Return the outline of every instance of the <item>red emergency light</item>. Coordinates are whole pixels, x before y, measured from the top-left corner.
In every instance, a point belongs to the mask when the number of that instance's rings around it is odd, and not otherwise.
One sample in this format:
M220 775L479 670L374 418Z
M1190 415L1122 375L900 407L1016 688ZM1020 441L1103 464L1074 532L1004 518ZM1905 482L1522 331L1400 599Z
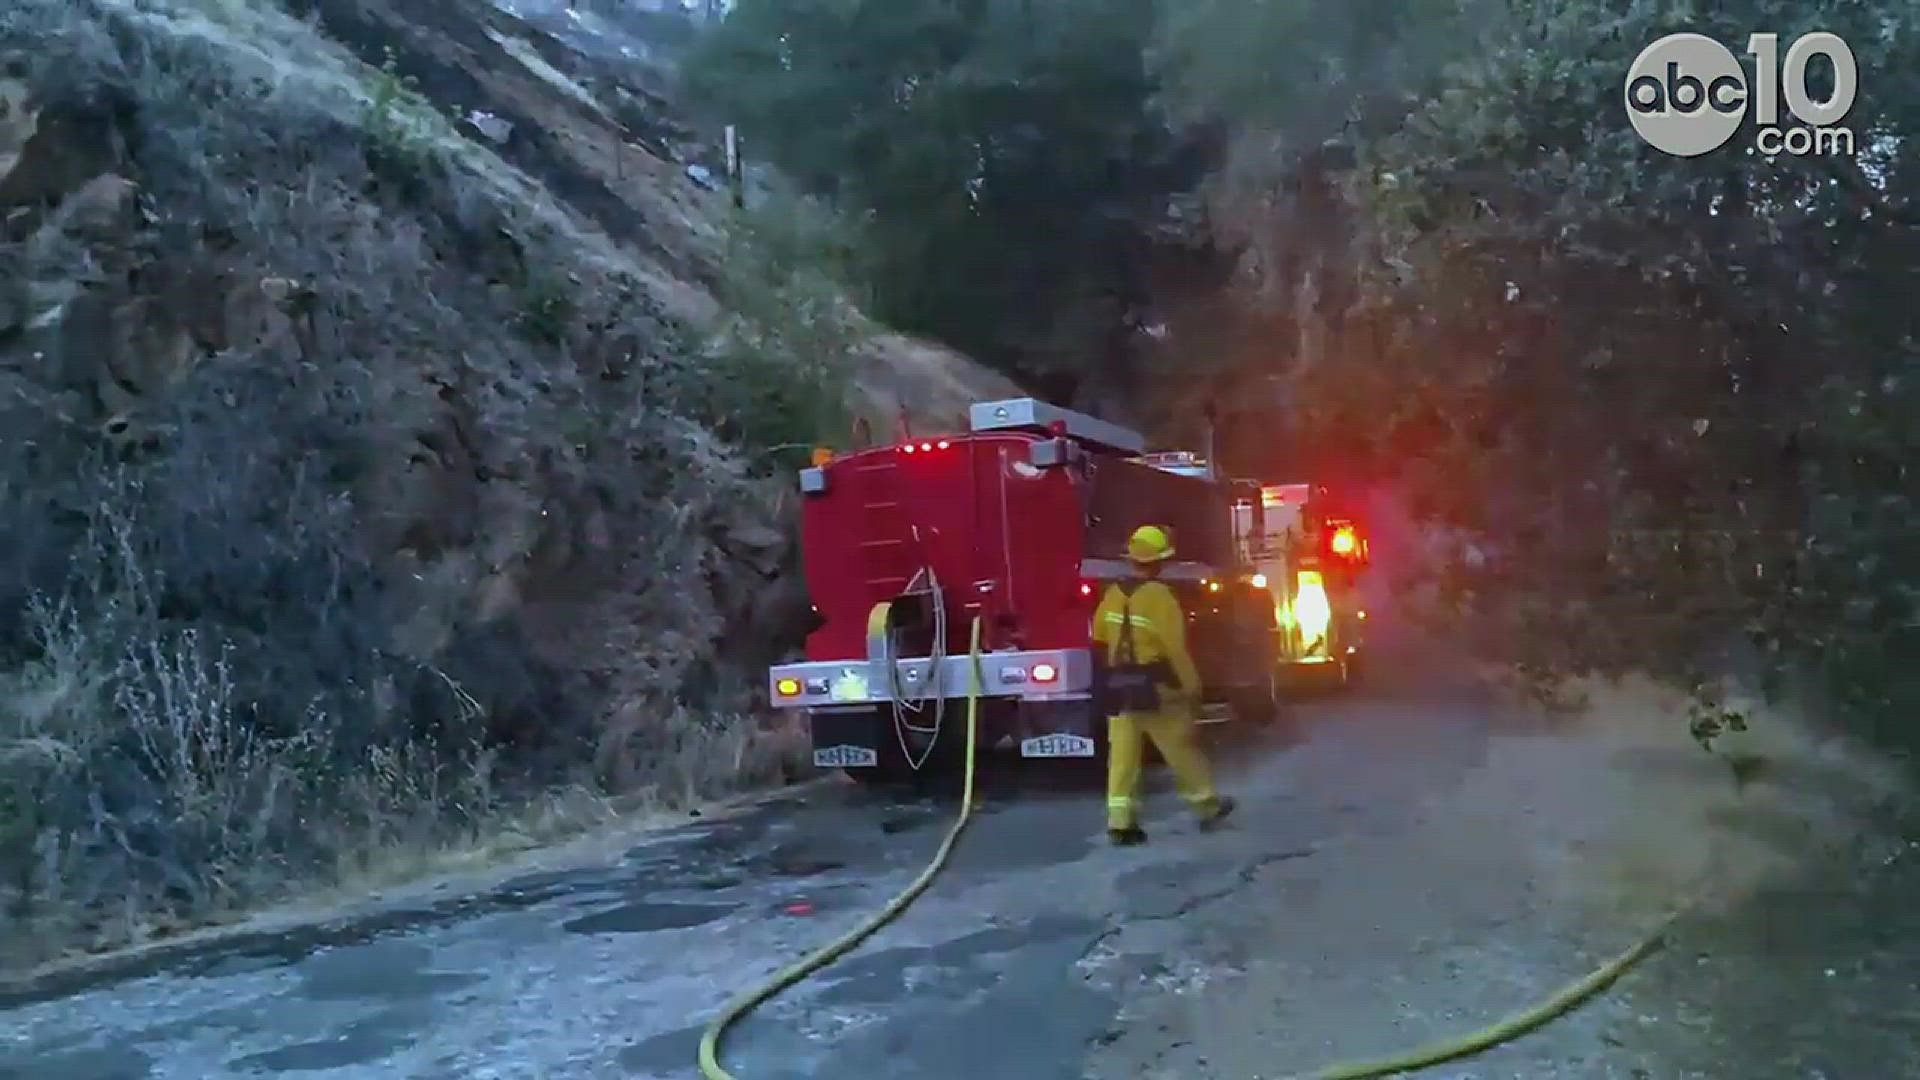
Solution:
M1325 525L1325 548L1328 554L1351 563L1359 564L1367 562L1368 546L1355 525L1346 521L1327 521Z

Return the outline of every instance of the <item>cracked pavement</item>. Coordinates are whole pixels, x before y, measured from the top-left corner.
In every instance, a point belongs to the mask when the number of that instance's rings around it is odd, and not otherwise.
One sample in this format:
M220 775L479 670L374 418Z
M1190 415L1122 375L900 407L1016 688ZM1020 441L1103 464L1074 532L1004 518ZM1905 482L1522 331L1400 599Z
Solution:
M1352 696L1301 705L1298 740L1267 732L1214 745L1224 787L1242 800L1231 827L1202 835L1155 774L1145 820L1152 842L1134 850L1105 846L1096 783L1061 784L1061 770L994 756L983 761L984 803L944 874L907 914L847 957L762 1008L734 1031L722 1056L742 1080L840 1076L915 1080L1282 1076L1346 1056L1374 1056L1481 1026L1578 976L1631 939L1632 919L1595 921L1561 909L1550 871L1582 819L1562 806L1582 760L1501 728L1495 706L1472 686L1429 673ZM951 800L911 798L827 782L790 792L735 815L642 836L613 859L523 875L484 895L322 933L242 937L106 983L0 1005L0 1077L66 1080L272 1076L468 1078L691 1077L701 1027L729 999L869 916L912 879L936 848L955 810ZM1679 1066L1712 1041L1656 1020L1698 986L1690 969L1662 1003L1641 992L1613 994L1540 1034L1440 1076L1714 1076ZM1825 1034L1892 1061L1885 1015ZM1723 1075L1816 1075L1747 1070Z

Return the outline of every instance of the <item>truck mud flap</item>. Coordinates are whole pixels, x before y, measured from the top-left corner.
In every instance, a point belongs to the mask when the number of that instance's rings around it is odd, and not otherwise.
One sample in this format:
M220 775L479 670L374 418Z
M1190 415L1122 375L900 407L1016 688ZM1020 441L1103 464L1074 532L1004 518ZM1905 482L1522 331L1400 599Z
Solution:
M857 709L841 711L814 710L809 717L813 764L819 768L855 769L879 767L882 759L883 737L892 738L893 733L877 710Z
M1097 754L1098 744L1093 738L1072 733L1051 733L1025 738L1020 743L1020 756L1030 758L1094 758Z
M1020 711L1017 745L1022 758L1065 758L1092 759L1098 756L1105 735L1104 724L1095 722L1090 701L1079 701L1048 703L1034 702L1024 704Z

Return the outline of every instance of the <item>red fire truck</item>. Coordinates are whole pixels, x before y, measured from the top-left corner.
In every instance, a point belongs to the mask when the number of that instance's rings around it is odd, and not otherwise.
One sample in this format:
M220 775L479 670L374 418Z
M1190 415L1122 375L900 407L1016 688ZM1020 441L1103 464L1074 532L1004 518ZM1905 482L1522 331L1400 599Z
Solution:
M808 712L815 763L865 780L921 768L940 751L960 751L971 675L967 652L971 622L982 620L980 743L1034 757L1096 758L1104 747L1103 720L1091 708L1091 615L1107 582L1126 576L1125 539L1141 523L1170 526L1178 555L1163 571L1190 613L1190 645L1207 691L1202 720L1268 719L1279 705L1282 669L1306 644L1335 656L1332 640L1301 642L1293 590L1303 553L1289 546L1291 516L1268 513L1278 489L1216 478L1203 460L1190 456L1146 455L1143 437L1123 427L1027 398L973 405L968 431L820 458L800 475L805 581L819 621L806 643L806 659L769 670L771 703Z
M1366 612L1359 602L1358 578L1370 562L1369 543L1356 520L1335 501L1324 486L1303 483L1264 486L1260 489L1261 513L1257 519L1245 502L1235 505L1236 522L1248 546L1246 558L1263 582L1272 582L1281 659L1298 675L1346 688L1358 676L1363 654Z

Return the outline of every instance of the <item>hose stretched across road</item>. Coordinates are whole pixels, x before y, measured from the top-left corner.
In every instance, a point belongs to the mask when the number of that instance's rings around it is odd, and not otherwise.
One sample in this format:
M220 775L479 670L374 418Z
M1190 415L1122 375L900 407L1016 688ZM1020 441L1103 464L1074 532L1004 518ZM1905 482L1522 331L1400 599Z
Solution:
M717 1053L726 1030L761 1005L847 953L902 914L932 883L946 864L972 813L979 699L981 686L979 663L981 622L976 616L970 631L965 765L961 806L954 822L933 857L919 876L872 918L821 949L786 968L726 1006L706 1028L699 1046L698 1061L704 1080L739 1080L721 1066ZM1528 1034L1589 1000L1663 945L1673 915L1654 932L1596 970L1537 1005L1480 1030L1454 1039L1381 1060L1339 1064L1300 1075L1300 1080L1371 1080L1408 1073L1468 1057Z
M959 837L970 819L973 804L978 708L981 685L979 661L982 623L977 616L971 626L969 648L969 683L965 735L966 745L962 801L957 817L933 857L921 874L872 918L825 947L775 974L771 979L732 1002L706 1028L699 1047L699 1065L705 1080L737 1080L718 1063L718 1046L727 1029L758 1006L848 952L899 916L933 881L946 864Z
M1369 1080L1412 1072L1469 1057L1525 1035L1579 1006L1612 984L1628 970L1664 945L1666 926L1671 924L1671 916L1663 926L1596 970L1537 1005L1473 1033L1390 1058L1331 1066L1302 1076L1299 1080Z

